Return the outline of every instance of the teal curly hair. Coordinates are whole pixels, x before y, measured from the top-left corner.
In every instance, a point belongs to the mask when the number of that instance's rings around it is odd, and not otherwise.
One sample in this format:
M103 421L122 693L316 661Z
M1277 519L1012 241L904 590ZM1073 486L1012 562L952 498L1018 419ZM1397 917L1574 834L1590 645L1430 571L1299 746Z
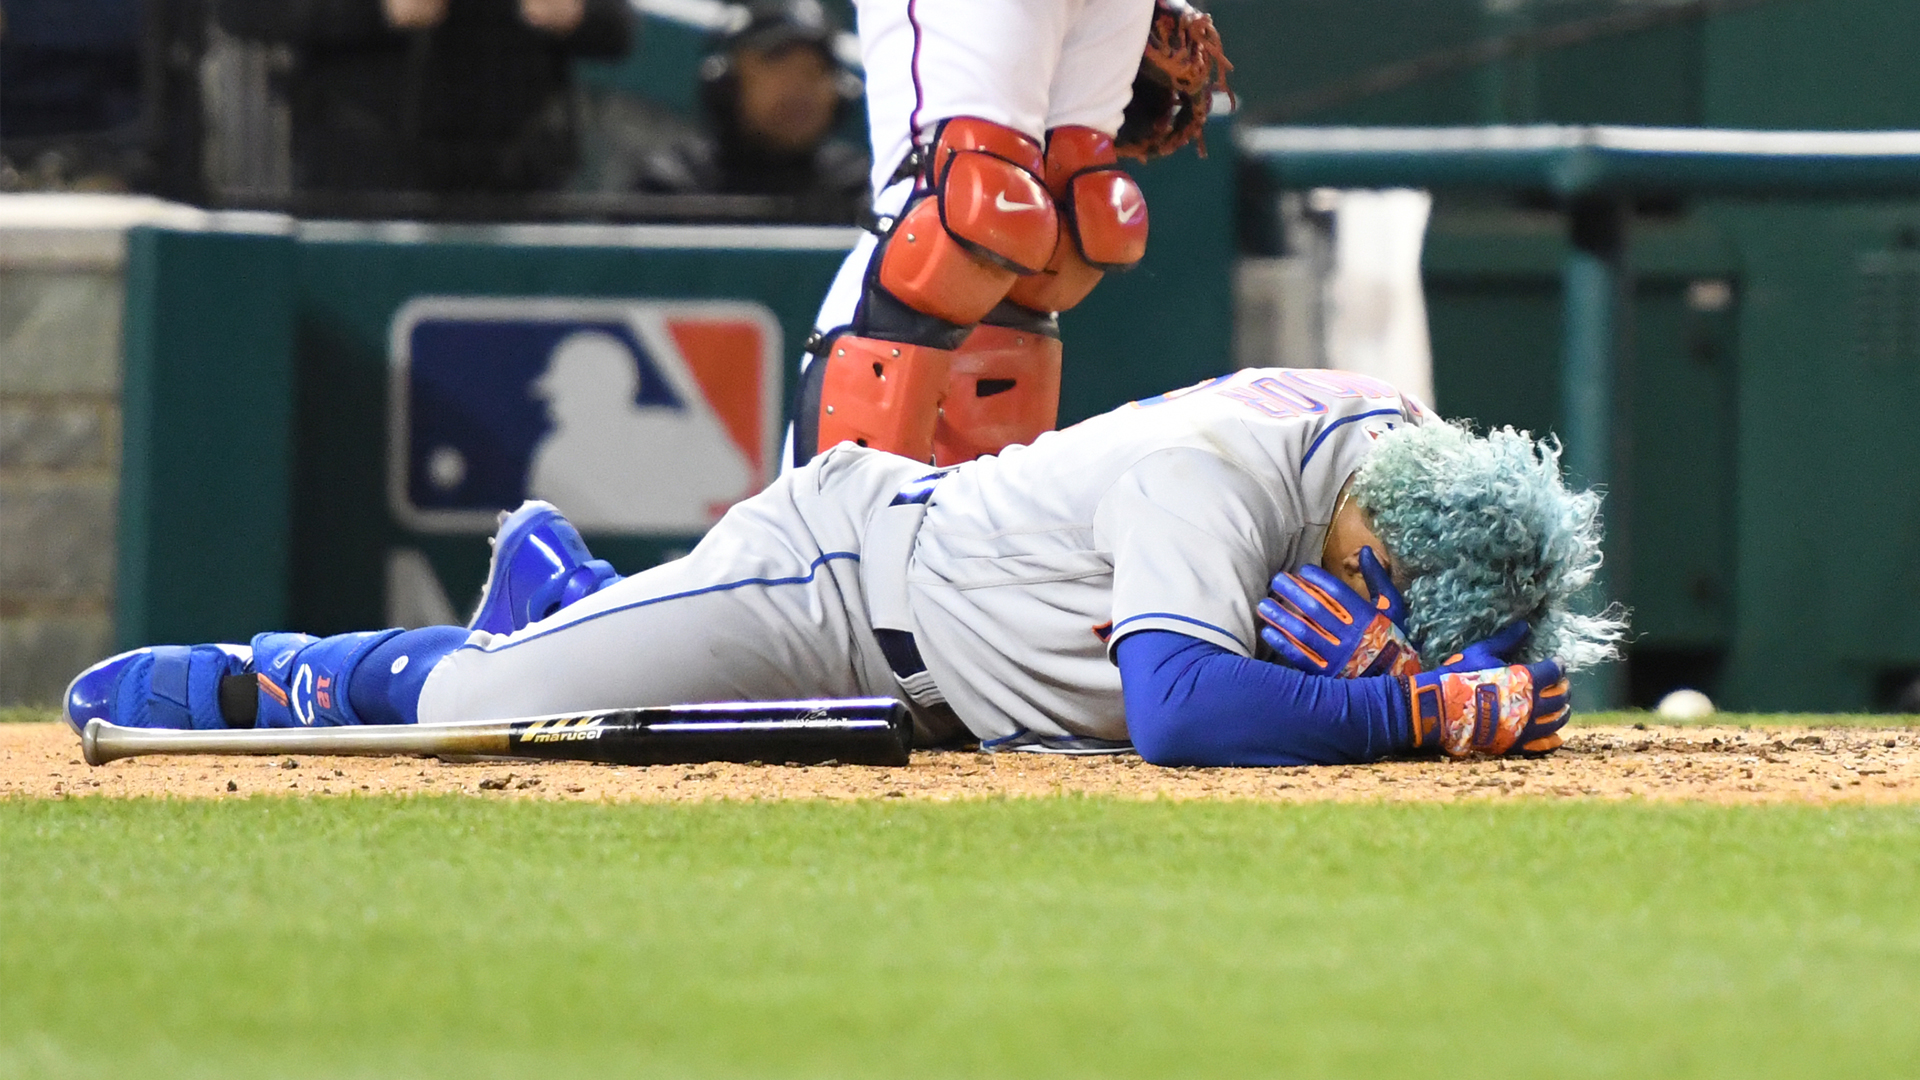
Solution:
M1615 657L1626 628L1625 612L1616 606L1594 615L1573 611L1573 598L1592 582L1601 564L1600 494L1568 491L1559 472L1559 442L1500 427L1480 436L1458 425L1433 422L1386 432L1351 482L1350 497L1370 516L1373 530L1387 547L1408 606L1408 637L1429 667L1522 617L1533 626L1521 661L1555 658L1574 671Z

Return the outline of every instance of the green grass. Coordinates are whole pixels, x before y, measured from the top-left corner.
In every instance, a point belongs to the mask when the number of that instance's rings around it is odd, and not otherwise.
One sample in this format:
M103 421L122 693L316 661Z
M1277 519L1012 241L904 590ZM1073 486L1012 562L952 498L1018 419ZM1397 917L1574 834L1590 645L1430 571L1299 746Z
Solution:
M9 723L25 723L56 722L62 719L57 707L15 706L0 706L0 724Z
M626 806L367 799L0 802L0 1076L384 1077L427 1076L1181 1077L1248 1076L1912 1076L1920 1053L1920 808L1744 809L1567 803L1433 806L1130 803L1080 798L936 804L876 802Z

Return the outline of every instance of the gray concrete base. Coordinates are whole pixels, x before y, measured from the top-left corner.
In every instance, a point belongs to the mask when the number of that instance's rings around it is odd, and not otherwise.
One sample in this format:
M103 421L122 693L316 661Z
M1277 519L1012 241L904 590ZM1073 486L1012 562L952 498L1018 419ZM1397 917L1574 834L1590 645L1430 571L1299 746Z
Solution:
M0 705L53 705L73 674L111 649L121 403L123 277L126 229L145 222L187 224L203 215L193 209L137 197L0 194Z

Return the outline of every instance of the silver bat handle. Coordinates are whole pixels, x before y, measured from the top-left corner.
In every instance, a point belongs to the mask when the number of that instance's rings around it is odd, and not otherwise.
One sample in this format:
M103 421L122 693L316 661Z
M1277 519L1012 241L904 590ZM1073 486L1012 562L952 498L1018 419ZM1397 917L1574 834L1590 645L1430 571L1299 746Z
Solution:
M333 756L370 756L452 754L507 755L510 724L492 721L435 725L387 725L354 727L217 730L158 729L121 727L96 718L87 723L81 737L84 760L91 766L126 757L156 754L280 755L297 753Z

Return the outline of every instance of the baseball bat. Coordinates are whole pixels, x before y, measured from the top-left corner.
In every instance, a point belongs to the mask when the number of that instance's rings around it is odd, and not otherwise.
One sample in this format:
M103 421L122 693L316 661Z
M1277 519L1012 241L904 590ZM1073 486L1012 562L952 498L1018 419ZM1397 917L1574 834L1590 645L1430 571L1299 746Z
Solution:
M92 765L141 754L275 755L299 753L327 756L450 755L551 759L637 765L742 762L816 764L832 760L850 764L897 766L908 764L912 725L906 706L888 697L770 702L714 703L590 711L519 719L431 724L213 730L126 728L93 718L82 733L84 759Z

